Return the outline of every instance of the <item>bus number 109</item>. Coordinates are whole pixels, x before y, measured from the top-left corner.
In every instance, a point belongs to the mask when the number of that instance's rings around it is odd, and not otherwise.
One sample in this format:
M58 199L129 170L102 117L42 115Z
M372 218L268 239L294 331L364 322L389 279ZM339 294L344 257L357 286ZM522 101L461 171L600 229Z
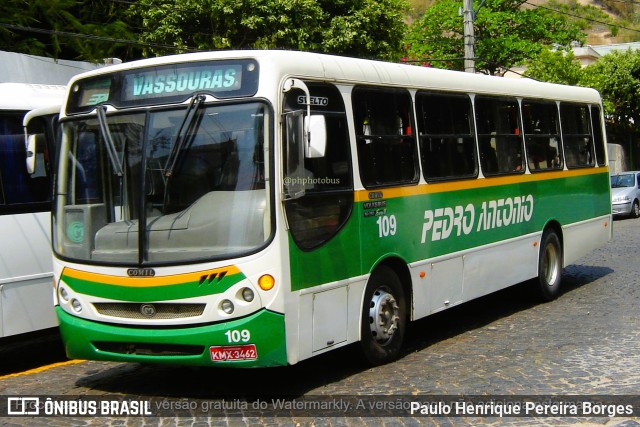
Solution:
M250 339L250 334L249 330L244 329L240 331L236 330L230 330L225 332L225 334L229 343L248 342Z
M387 215L378 217L377 223L378 225L379 237L386 237L390 235L395 235L397 228L397 223L395 215L385 216Z

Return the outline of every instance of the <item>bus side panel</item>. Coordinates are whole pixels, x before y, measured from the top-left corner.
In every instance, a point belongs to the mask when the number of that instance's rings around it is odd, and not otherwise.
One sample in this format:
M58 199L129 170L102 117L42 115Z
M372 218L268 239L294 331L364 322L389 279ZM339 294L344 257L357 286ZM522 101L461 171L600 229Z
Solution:
M368 271L384 257L397 256L411 265L413 284L413 320L434 312L507 287L536 276L540 237L548 224L554 221L569 232L563 239L568 261L607 241L608 230L604 225L610 212L607 168L586 168L576 170L492 178L382 190L378 192L381 197L371 204L371 210L363 209L361 235L363 271ZM572 232L572 224L591 223L588 233L598 230L599 237ZM586 231L585 225L576 228Z
M52 291L52 260L49 236L49 213L31 213L25 214L0 216L0 230L2 230L2 243L0 247L0 289L2 316L2 336L8 336L58 326L53 306Z
M292 298L296 300L298 311L297 333L299 346L298 360L303 360L312 356L359 340L360 309L364 282L361 277L361 271L358 232L359 226L358 209L354 207L351 216L341 230L325 244L313 250L303 251L299 248L289 233L289 248Z
M358 208L354 207L351 216L341 230L327 242L318 248L306 251L300 250L289 233L290 262L291 274L291 290L295 291L333 282L357 276L361 273L361 267L358 240L359 221L357 217Z
M540 239L540 233L534 234L489 246L479 251L475 251L464 256L464 300L468 301L535 277L537 273L537 267L538 249L536 244ZM509 266L519 266L519 268L502 268L505 264L505 255L509 253Z
M612 221L610 215L571 225L563 228L564 240L564 253L563 266L565 267L573 263L583 256L587 254L611 240L612 226Z

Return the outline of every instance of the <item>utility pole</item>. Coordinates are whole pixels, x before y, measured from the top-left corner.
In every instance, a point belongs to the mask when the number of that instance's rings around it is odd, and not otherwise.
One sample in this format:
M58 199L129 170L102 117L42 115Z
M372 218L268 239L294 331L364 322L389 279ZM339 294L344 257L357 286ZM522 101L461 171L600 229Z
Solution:
M475 41L474 28L474 23L475 13L473 9L473 0L463 0L463 9L464 31L464 64L465 72L475 73L475 60L474 45Z

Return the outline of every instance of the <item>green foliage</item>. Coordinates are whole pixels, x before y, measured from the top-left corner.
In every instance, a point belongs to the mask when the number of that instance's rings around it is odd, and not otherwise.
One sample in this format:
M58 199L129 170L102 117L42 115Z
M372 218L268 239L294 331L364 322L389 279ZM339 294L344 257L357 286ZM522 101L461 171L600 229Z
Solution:
M402 42L406 28L404 20L408 7L408 0L167 0L112 1L86 0L4 0L1 5L0 32L0 49L61 58L91 60L114 56L127 60L143 57L198 50L266 48L304 50L391 60L400 58L402 51Z
M28 1L14 0L4 0L0 9L0 22L11 25L7 27L0 26L0 50L4 50L38 55L72 59L95 60L115 55L122 56L131 50L131 46L100 40L100 38L134 40L129 24L120 19L128 6L120 3L95 0L32 0Z
M143 29L139 36L141 41L175 46L183 50L271 48L305 50L374 58L390 59L399 57L405 28L404 13L408 6L406 0L354 0L350 1L280 0L182 0L173 4L165 2L158 4L157 0L141 0L129 10L130 16L141 22ZM146 55L160 55L168 52L161 48L151 47L146 50Z
M596 5L582 4L577 0L549 0L547 6L543 6L557 11L562 14L566 14L571 21L580 27L583 31L594 30L598 32L602 32L608 29L611 37L615 37L617 42L630 42L640 40L638 21L638 16L634 11L635 8L633 2L624 2L620 0L597 0Z
M582 30L586 30L591 26L594 21L610 21L611 18L599 8L592 5L585 5L581 4L576 0L563 1L557 0L550 0L548 3L548 7L561 13L570 15L573 23L579 26Z
M434 0L409 0L409 9L408 14L410 19L420 18L424 13L434 2Z
M572 52L548 51L543 52L534 60L529 62L525 76L548 82L591 87L599 91L602 97L605 115L610 127L623 131L630 129L640 122L640 50L615 51L602 57L595 63L582 69Z
M11 28L0 27L0 50L5 50L43 55L49 52L55 54L61 51L60 39L55 34L51 36L44 36L40 34L25 34L20 31L19 27L41 26L55 31L59 31L67 27L80 24L68 11L77 3L73 0L36 0L27 2L16 0L5 0L0 8L0 16L3 23L10 24L18 28Z
M615 51L604 56L595 63L585 68L582 85L596 88L601 94L606 115L612 126L623 128L630 128L640 123L640 50L629 50L625 51Z
M527 62L527 68L524 74L527 77L542 81L570 85L578 85L581 81L583 77L583 71L580 63L575 57L572 51L567 51L557 50L553 51L545 49L541 51L539 55L533 60Z
M562 17L540 8L528 9L520 8L524 0L487 0L479 10L474 21L476 69L481 72L493 75L502 74L510 68L536 56L547 46L554 44L568 46L571 42L584 40L584 35L579 28ZM413 23L406 39L408 58L422 60L436 67L462 70L464 54L463 35L463 18L458 14L462 2L451 0L440 0L427 10L423 17Z

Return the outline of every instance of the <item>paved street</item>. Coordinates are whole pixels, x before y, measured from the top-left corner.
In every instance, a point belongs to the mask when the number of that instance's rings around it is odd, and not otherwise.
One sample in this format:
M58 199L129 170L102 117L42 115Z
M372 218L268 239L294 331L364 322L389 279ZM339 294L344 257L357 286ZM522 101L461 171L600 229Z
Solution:
M0 394L7 396L31 395L106 396L114 395L147 398L182 398L199 404L260 398L290 398L375 395L394 396L450 395L461 396L488 395L502 396L549 395L634 395L635 408L640 407L640 256L640 218L614 221L614 240L607 246L596 251L564 270L563 293L556 301L544 304L533 304L525 286L517 286L411 324L403 357L395 363L371 369L361 368L350 349L341 350L286 368L238 371L96 362L65 363L25 372L18 371L0 378ZM241 426L258 424L299 426L389 426L442 425L446 426L511 425L640 427L640 418L596 416L591 417L554 416L517 418L457 417L394 417L378 418L356 417L306 418L296 413L292 417L264 418L249 412L245 416L121 418L33 418L13 417L0 420L0 426L126 426Z

